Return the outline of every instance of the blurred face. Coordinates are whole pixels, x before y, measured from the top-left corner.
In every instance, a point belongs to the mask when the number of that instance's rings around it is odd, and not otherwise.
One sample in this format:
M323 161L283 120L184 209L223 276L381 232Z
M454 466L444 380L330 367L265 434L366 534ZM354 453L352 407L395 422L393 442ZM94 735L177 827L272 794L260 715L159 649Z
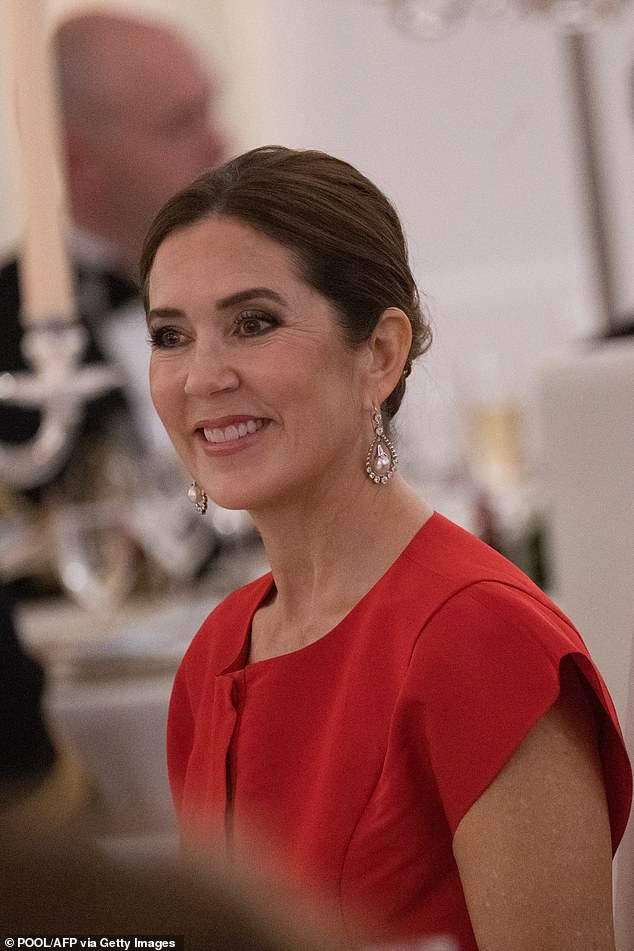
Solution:
M166 200L205 170L218 164L226 158L226 140L216 113L212 80L186 45L168 32L147 28L104 44L103 57L99 65L104 75L98 77L103 107L87 133L95 172L89 199L97 208L99 229L104 236L124 245L128 241L133 247L132 254L136 259L146 231L158 210Z
M299 498L310 499L343 483L349 492L351 473L362 474L368 436L362 421L370 415L363 407L366 358L364 347L352 353L343 340L329 302L300 279L292 256L285 248L232 218L207 219L171 234L158 249L149 282L149 326L152 343L150 382L154 405L186 467L218 505L229 508L243 508L255 512Z

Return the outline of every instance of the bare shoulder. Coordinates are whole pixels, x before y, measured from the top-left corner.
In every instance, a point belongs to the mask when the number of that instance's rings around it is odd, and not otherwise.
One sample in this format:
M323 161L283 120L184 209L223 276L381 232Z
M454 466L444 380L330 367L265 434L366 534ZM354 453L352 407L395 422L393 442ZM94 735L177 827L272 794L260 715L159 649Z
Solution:
M614 951L612 920L610 827L591 704L582 680L571 662L563 662L560 697L527 736L493 782L461 820L454 838L454 849L473 926L481 951L539 951Z

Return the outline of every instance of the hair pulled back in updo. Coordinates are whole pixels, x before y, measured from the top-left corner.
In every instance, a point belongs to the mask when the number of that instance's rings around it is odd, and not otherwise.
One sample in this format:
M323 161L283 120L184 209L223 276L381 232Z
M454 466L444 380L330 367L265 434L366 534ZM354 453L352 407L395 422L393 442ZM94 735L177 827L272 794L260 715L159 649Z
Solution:
M147 235L140 263L140 277L147 309L149 277L158 248L171 233L206 217L236 218L293 252L301 277L334 306L343 335L349 346L355 349L369 339L382 312L389 307L399 307L408 317L412 330L411 347L398 384L382 405L384 416L390 421L400 406L413 361L430 347L432 333L409 265L406 240L396 211L380 190L350 164L319 151L270 146L251 150L204 174L168 201L157 215Z

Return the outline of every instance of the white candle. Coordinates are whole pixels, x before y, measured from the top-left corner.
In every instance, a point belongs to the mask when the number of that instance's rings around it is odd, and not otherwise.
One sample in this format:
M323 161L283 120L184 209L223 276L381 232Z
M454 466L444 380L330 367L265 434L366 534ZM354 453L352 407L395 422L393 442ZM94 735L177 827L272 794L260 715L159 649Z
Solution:
M9 48L12 55L15 84L18 131L21 148L21 175L25 222L24 238L20 258L20 280L22 304L22 321L30 325L73 317L75 310L71 272L65 241L65 226L63 176L60 171L61 142L52 66L46 39L43 0L5 0Z

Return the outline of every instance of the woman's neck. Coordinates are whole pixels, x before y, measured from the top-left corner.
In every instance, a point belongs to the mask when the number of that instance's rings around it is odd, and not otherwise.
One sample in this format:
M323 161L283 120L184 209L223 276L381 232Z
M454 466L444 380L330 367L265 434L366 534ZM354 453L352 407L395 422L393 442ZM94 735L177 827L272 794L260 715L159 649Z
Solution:
M365 479L354 489L325 491L320 498L295 502L265 513L254 513L254 519L263 539L275 582L274 611L278 625L300 625L312 618L343 616L383 575L433 512L402 479L396 477L389 484L377 486Z

